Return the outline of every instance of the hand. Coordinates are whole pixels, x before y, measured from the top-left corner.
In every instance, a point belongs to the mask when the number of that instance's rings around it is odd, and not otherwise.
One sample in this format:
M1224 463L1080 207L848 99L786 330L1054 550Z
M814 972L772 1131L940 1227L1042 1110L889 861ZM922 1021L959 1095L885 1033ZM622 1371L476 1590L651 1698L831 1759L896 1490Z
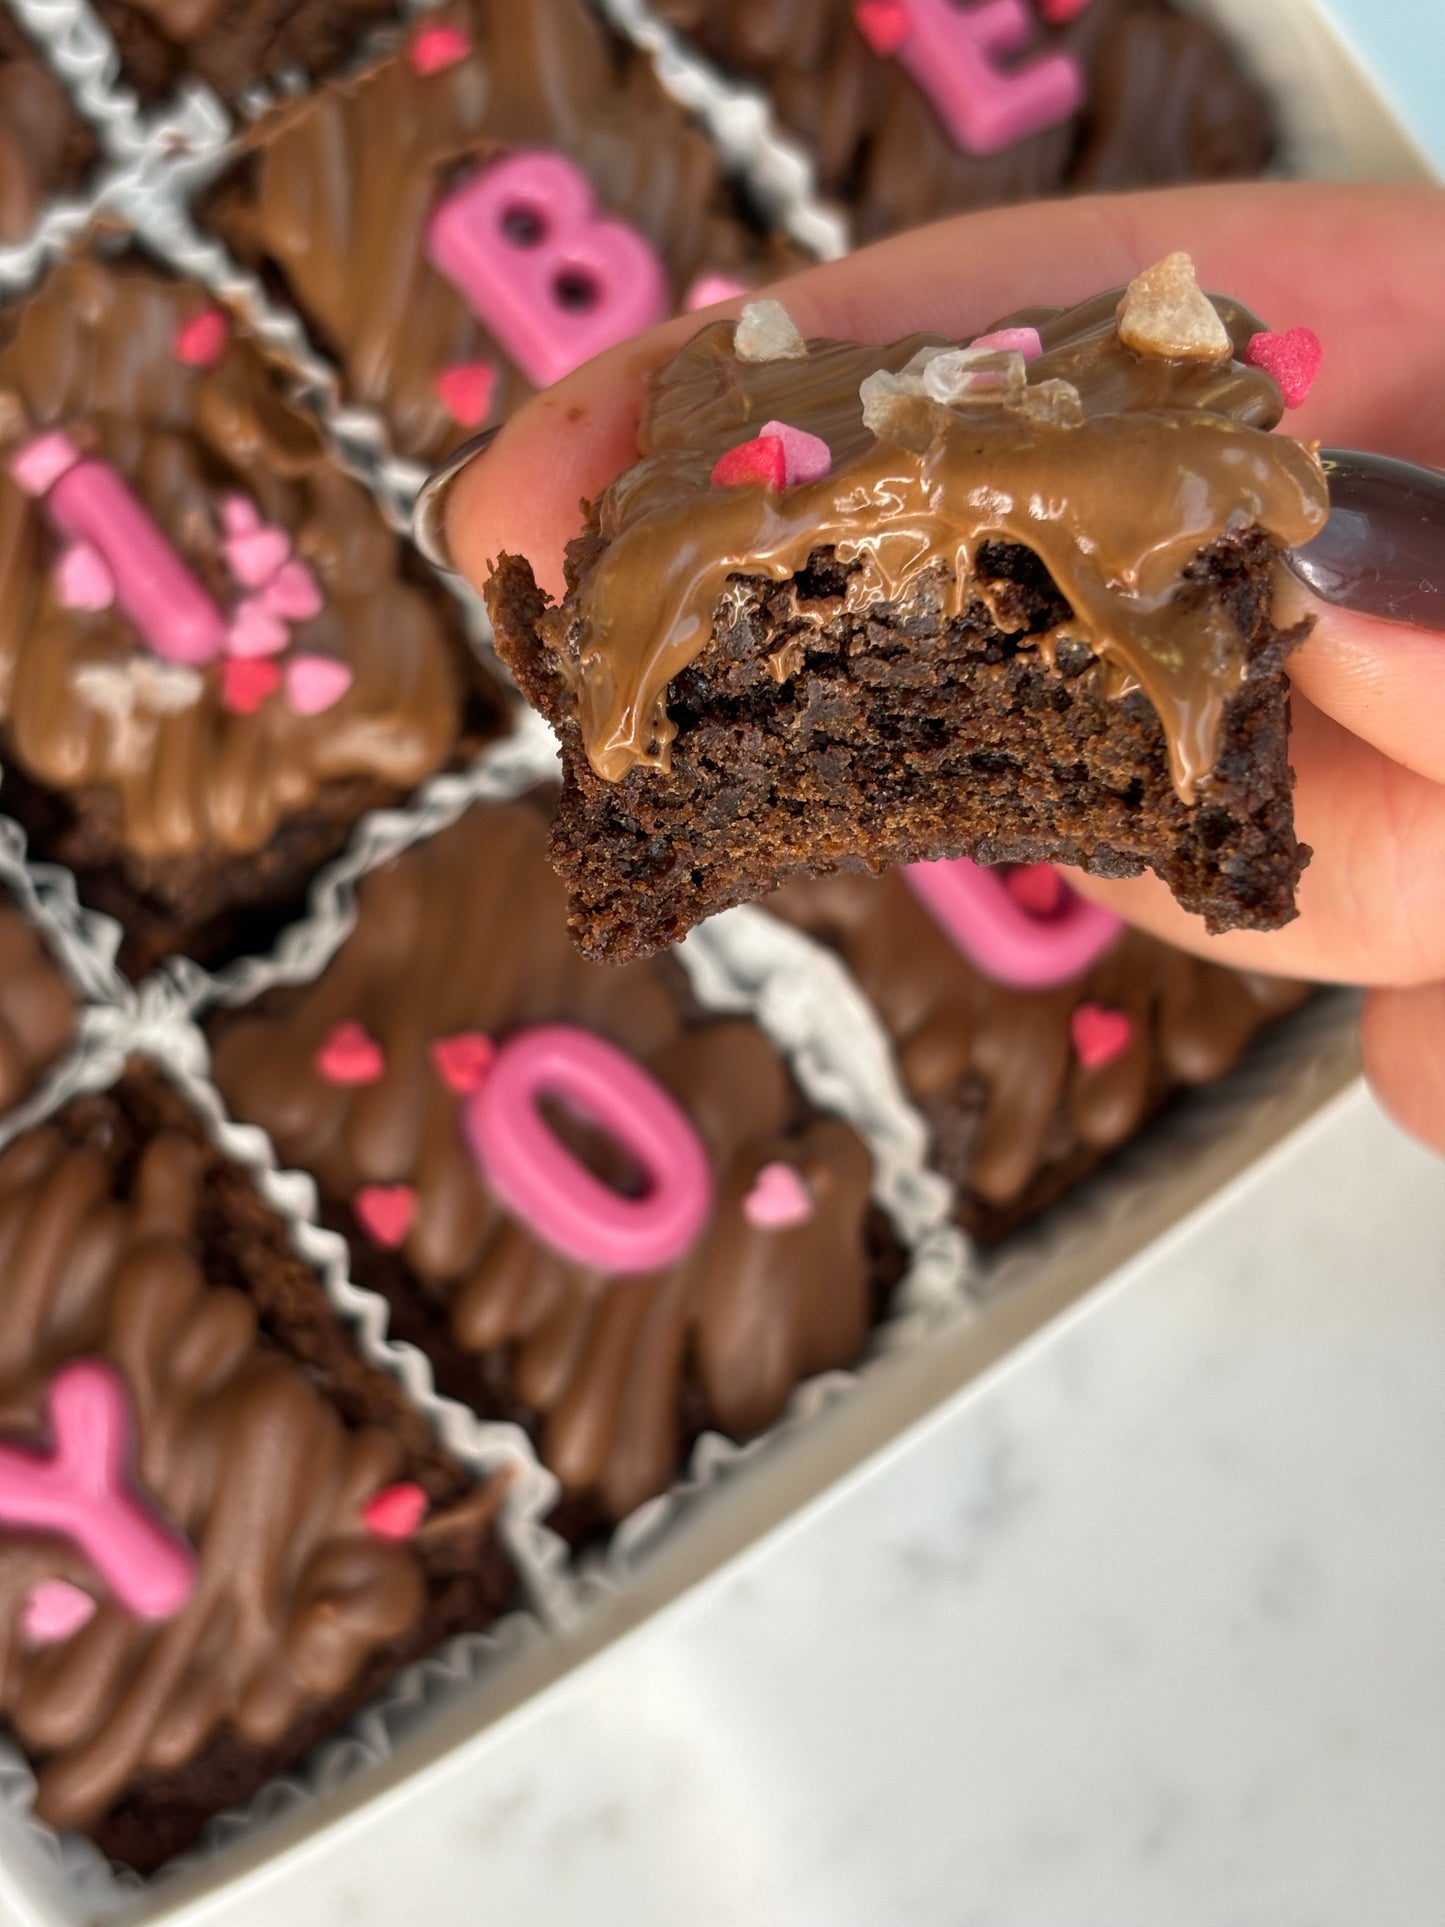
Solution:
M1324 341L1325 365L1309 401L1283 424L1294 435L1445 468L1445 356L1439 340L1445 306L1445 194L1429 189L1267 184L1053 203L969 215L892 240L794 278L782 292L803 334L883 341L916 329L961 336L1027 304L1068 304L1117 284L1176 247L1192 254L1202 286L1238 296L1277 329L1308 324ZM1152 875L1117 883L1079 877L1080 888L1161 937L1226 964L1370 987L1362 1029L1366 1068L1382 1101L1408 1129L1445 1151L1445 638L1320 606L1316 631L1290 662L1298 834L1315 849L1299 891L1300 918L1281 931L1208 938ZM448 500L447 533L455 561L478 586L499 550L526 554L544 586L560 593L562 548L581 526L580 505L631 460L643 379L697 329L698 316L682 317L600 358L536 399L505 427L492 452L463 472Z

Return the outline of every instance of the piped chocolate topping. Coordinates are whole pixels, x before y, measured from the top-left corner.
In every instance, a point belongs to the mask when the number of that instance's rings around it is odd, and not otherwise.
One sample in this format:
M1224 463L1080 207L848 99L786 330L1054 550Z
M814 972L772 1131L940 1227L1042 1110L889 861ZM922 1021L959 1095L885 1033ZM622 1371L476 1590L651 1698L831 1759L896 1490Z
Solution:
M718 602L735 574L783 581L825 548L853 567L844 597L850 611L903 597L924 575L938 575L947 614L968 605L979 548L996 540L1024 545L1038 555L1073 611L1042 649L1067 636L1083 641L1105 662L1115 697L1142 688L1162 720L1177 792L1190 803L1216 760L1223 708L1246 677L1245 650L1227 615L1179 592L1189 561L1223 535L1259 525L1282 547L1305 541L1323 526L1329 506L1324 476L1311 450L1271 430L1282 412L1276 383L1240 358L1261 323L1236 301L1212 297L1233 353L1215 360L1136 353L1118 338L1119 290L1066 310L1032 310L995 326L1037 328L1042 349L1009 401L969 398L954 407L919 397L873 433L865 422L859 385L882 369L896 375L941 340L920 335L883 347L815 340L805 360L741 361L733 350L734 323L712 323L652 381L639 432L640 459L607 489L597 515L606 543L584 586L562 650L591 767L607 782L642 764L666 772L674 729L667 712L668 685L706 648ZM833 465L823 479L788 488L720 487L709 479L720 456L779 419L827 442ZM1078 403L1050 408L1046 383L1068 383Z

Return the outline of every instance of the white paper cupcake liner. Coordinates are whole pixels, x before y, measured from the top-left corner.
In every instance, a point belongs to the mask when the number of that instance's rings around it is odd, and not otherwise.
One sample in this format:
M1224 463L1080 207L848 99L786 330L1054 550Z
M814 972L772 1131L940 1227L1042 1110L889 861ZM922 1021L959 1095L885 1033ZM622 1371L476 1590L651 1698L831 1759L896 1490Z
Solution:
M85 1013L78 1046L37 1098L0 1124L0 1146L80 1095L108 1089L135 1058L157 1067L183 1099L219 1152L247 1172L260 1196L285 1224L294 1250L315 1270L331 1305L368 1363L399 1382L410 1404L427 1418L445 1450L480 1481L504 1474L511 1480L497 1517L497 1532L518 1573L520 1607L480 1634L454 1639L397 1676L364 1712L312 1752L298 1769L268 1784L245 1806L211 1821L197 1846L170 1863L151 1882L113 1866L83 1837L57 1835L30 1812L34 1776L14 1745L0 1741L0 1860L6 1859L5 1832L13 1827L27 1852L62 1888L78 1919L93 1919L125 1904L137 1894L211 1863L264 1822L312 1809L324 1821L321 1800L389 1757L395 1741L431 1707L541 1638L538 1613L559 1623L571 1615L568 1548L543 1522L558 1497L557 1481L539 1462L525 1433L515 1424L484 1420L436 1391L425 1355L389 1338L386 1301L353 1283L345 1240L318 1223L315 1185L307 1175L282 1169L263 1131L231 1120L209 1076L206 1040L164 998L142 992L124 1009L94 1006Z
M152 112L143 111L132 89L124 82L114 39L87 0L9 0L12 10L45 53L56 74L113 159L128 161L151 155L207 147L225 136L226 112L205 87L185 80L171 99Z

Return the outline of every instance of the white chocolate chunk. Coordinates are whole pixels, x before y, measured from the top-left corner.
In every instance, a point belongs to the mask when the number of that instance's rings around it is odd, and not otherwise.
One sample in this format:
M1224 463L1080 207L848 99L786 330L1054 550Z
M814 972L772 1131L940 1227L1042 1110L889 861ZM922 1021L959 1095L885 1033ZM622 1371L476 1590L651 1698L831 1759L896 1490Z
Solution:
M1231 356L1231 340L1215 308L1198 286L1191 257L1185 252L1174 252L1131 280L1117 309L1118 334L1123 343L1141 355L1172 359L1218 361Z
M761 362L806 358L806 344L784 306L774 299L764 299L746 304L734 332L734 351L739 361Z

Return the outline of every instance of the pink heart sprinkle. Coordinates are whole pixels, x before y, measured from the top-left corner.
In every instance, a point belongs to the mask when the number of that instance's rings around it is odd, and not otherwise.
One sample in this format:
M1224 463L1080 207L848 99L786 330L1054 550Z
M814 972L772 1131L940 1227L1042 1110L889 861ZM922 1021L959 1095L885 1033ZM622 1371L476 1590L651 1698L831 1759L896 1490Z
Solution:
M857 0L853 12L855 25L873 52L881 58L887 58L897 53L908 36L911 24L905 0Z
M26 1598L21 1620L22 1635L29 1642L36 1645L57 1643L69 1638L89 1622L96 1610L97 1602L89 1593L65 1580L48 1579L37 1582Z
M361 1519L373 1535L386 1540L404 1540L414 1533L429 1509L429 1501L425 1492L419 1485L411 1482L400 1482L380 1489L361 1510Z
M221 689L223 705L235 714L248 715L258 710L264 701L280 687L281 673L277 664L270 659L232 656L221 664Z
M56 586L62 605L69 609L97 611L110 607L115 599L115 583L109 567L100 552L89 543L77 542L67 549L59 561L56 572Z
M353 1197L352 1208L358 1221L373 1240L385 1249L396 1249L405 1242L415 1218L417 1206L416 1190L408 1184L363 1186Z
M1071 1014L1070 1029L1076 1055L1086 1070L1098 1069L1117 1059L1130 1046L1135 1030L1133 1019L1125 1012L1092 1002L1083 1002Z
M1005 871L1002 876L1003 887L1014 902L1032 916L1044 919L1056 915L1063 905L1067 888L1064 881L1050 865L1042 863L1021 866Z
M783 448L786 486L820 479L829 473L832 463L831 451L826 441L808 432L778 421L769 421L760 430L760 438L774 437L781 442Z
M233 537L253 533L262 527L261 515L255 505L246 495L232 494L223 499L220 508L222 526L226 534Z
M288 701L294 713L300 716L317 715L334 706L348 692L353 680L353 671L348 665L334 658L311 655L298 655L289 662L286 669L286 685Z
M240 658L253 658L274 656L284 650L289 639L289 633L285 623L267 610L260 597L250 596L239 603L233 613L226 633L225 648L229 656Z
M61 432L47 432L35 437L23 446L9 462L10 473L20 489L33 497L41 497L81 459L80 450Z
M748 292L746 285L729 276L715 273L703 273L696 278L684 296L684 311L691 312L740 296Z
M385 1057L379 1042L361 1023L353 1020L337 1024L323 1041L313 1060L318 1073L327 1081L342 1086L366 1085L379 1080L385 1073Z
M228 538L222 545L227 564L236 581L248 588L260 588L272 579L289 558L291 551L290 537L282 530L270 527L260 527L253 531Z
M807 1221L813 1214L814 1206L811 1194L795 1167L779 1160L762 1166L743 1202L744 1216L752 1226L762 1229L783 1229Z
M1067 24L1080 15L1089 4L1089 0L1041 0L1041 9L1044 19L1051 25L1062 25Z
M203 368L213 366L224 352L229 336L229 325L225 316L219 309L212 307L201 311L180 327L174 339L174 353L184 365Z
M467 1095L479 1089L496 1056L496 1046L488 1035L479 1031L467 1031L436 1039L430 1046L429 1055L434 1068L447 1087L459 1095Z
M979 336L969 344L971 349L1005 352L1019 352L1027 362L1037 358L1042 354L1041 338L1036 328L1029 327L999 329Z
M498 372L490 363L479 361L455 364L443 370L435 377L433 388L438 399L455 422L464 427L479 427L490 413Z
M1280 387L1286 408L1298 408L1307 397L1319 372L1323 356L1323 348L1318 336L1308 327L1298 326L1282 334L1266 331L1255 334L1246 347L1244 359L1247 364L1261 369L1272 377Z
M716 462L709 479L716 486L737 487L760 483L769 488L782 488L786 481L786 458L781 440L775 435L755 437L725 452Z
M425 28L414 37L410 45L408 57L415 72L423 78L457 63L469 53L471 44L467 33L457 25L441 23Z
M261 591L261 605L267 613L283 621L300 622L308 620L319 613L323 605L321 591L309 568L298 560L292 559L283 564Z

